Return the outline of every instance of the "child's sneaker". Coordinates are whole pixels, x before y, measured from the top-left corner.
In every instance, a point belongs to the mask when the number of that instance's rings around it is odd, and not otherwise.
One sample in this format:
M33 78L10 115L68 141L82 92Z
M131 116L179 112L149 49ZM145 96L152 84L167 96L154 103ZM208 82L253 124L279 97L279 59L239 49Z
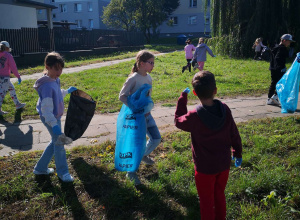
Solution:
M143 162L148 165L153 165L155 163L149 156L145 156L142 158L142 162Z
M16 110L20 109L24 107L25 107L26 103L20 103L16 105Z
M277 95L273 95L270 99L269 97L266 103L268 105L278 105L276 106L280 105L278 98L278 96Z
M0 110L0 115L4 115L9 113L8 112Z
M278 105L280 105L280 103L277 95L274 94L271 98L272 98L274 102Z
M275 101L274 103L272 98L268 98L266 102L267 105L275 105Z
M140 185L141 183L136 173L137 172L127 172L126 176L129 180L133 181L135 185Z
M58 177L64 182L73 182L74 180L74 178L68 173L65 174L61 176L59 175Z
M48 168L46 172L42 172L35 170L32 172L36 175L46 175L53 174L54 173L54 169L52 168Z

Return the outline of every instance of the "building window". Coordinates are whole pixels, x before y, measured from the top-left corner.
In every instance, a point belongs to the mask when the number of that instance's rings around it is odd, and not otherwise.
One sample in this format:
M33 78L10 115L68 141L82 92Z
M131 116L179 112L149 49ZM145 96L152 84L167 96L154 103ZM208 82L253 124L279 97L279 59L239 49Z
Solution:
M197 16L190 16L188 19L188 24L192 24L193 25L197 23Z
M74 11L77 12L81 12L82 10L82 4L80 3L75 3L74 6Z
M55 2L55 0L51 0L51 2Z
M172 20L172 25L178 25L178 17L170 17L170 20Z
M56 18L56 14L52 14L52 18Z
M88 24L89 24L88 28L89 26L89 29L93 29L94 28L94 24L93 19L89 19Z
M82 20L75 20L76 25L77 23L77 28L82 28Z
M60 8L60 12L63 12L61 13L67 12L67 8L66 4L60 4L59 7Z
M93 7L92 2L88 2L87 4L88 8L88 11L91 12L93 11L93 9L92 5Z
M189 7L197 7L197 0L189 0L189 5L190 3Z

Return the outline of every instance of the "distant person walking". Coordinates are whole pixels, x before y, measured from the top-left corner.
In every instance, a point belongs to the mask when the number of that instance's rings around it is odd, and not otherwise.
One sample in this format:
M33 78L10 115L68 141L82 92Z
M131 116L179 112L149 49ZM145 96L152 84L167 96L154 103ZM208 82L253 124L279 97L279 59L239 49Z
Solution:
M198 66L198 69L201 71L203 70L205 61L206 61L206 52L208 52L212 57L216 57L213 53L211 49L204 43L204 38L200 37L202 38L199 38L199 42L196 48L195 52L193 56L193 59L197 61ZM195 68L194 66L194 69L196 69L197 67Z
M287 69L286 68L286 60L289 56L289 53L287 47L289 47L291 43L291 42L295 42L290 34L286 34L282 35L281 40L279 45L274 47L271 52L270 66L269 69L271 72L271 83L269 89L268 95L268 99L266 103L268 105L280 105L277 94L276 89L276 85L277 83L282 77L285 73Z
M191 42L191 39L187 39L186 42L187 45L184 47L186 62L187 60L187 65L182 67L182 73L187 69L189 69L189 72L191 72L191 61L193 57L193 50L194 52L196 48L195 47Z
M261 56L262 49L265 47L262 43L262 38L257 38L254 43L252 48L256 51L255 52L254 60L260 60L262 59Z
M11 50L9 43L6 41L1 41L0 44L0 115L7 114L7 112L3 111L2 108L3 101L8 91L10 92L11 97L13 100L16 107L16 110L23 108L26 104L24 103L20 103L17 97L16 93L15 88L11 82L10 80L10 76L11 72L18 78L18 83L20 84L22 80L21 79L20 75L18 72L16 64L12 55L9 53Z

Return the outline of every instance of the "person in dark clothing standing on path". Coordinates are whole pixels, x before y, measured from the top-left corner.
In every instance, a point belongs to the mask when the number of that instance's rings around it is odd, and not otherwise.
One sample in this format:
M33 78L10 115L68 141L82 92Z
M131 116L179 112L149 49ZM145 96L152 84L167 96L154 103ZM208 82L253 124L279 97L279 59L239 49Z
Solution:
M242 145L240 135L231 113L231 111L227 105L216 99L214 99L217 89L214 75L208 71L201 71L196 73L192 80L193 92L200 100L201 104L191 111L187 111L187 97L190 90L188 88L184 90L178 100L175 116L175 126L180 129L191 133L192 144L191 144L195 173L195 180L200 202L201 220L225 220L226 216L226 201L224 191L227 183L231 161L231 146L234 150L233 155L236 159L235 166L241 166L242 160Z
M276 90L276 85L278 81L279 81L286 71L286 58L290 57L289 56L289 53L287 49L290 46L291 42L296 42L292 40L292 36L289 34L285 34L283 35L282 35L280 44L272 49L270 64L269 70L271 71L271 83L269 89L268 95L268 99L266 103L268 105L278 105L280 104L278 98Z

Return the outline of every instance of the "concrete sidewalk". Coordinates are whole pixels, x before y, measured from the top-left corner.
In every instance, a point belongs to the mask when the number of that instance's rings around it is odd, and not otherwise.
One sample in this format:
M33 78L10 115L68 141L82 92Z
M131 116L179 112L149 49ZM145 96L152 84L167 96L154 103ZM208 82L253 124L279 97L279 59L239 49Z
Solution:
M63 74L67 74L84 71L85 70L94 69L117 64L124 62L130 61L135 59L135 57L130 57L132 58L128 58L120 60L105 61L103 62L92 64L82 66L66 68L63 69ZM43 73L41 71L40 73L36 73L29 75L25 75L21 76L22 80L37 79L42 76ZM17 82L17 78L11 78L11 82L13 83ZM158 53L160 54L155 54L155 56L159 56L167 54L168 53Z
M0 125L0 156L2 156L16 153L20 151L40 150L44 150L50 140L50 136L44 125L42 124L40 120L25 120L20 123L6 123ZM225 102L231 109L236 123L258 118L275 117L279 117L291 115L299 115L299 109L293 114L281 114L281 108L276 106L270 106L265 104L267 97L268 96L264 95L260 97L244 97L233 99L222 99L221 101ZM66 146L66 148L70 148L81 145L93 145L101 143L107 140L116 140L116 125L118 113L113 113L111 114L104 114L94 115L94 116L88 128L81 138L75 141L70 145ZM167 107L155 106L152 112L152 114L158 126L161 133L178 130L173 124L174 119L175 107ZM64 126L65 116L62 117L62 124ZM187 107L190 109L194 108L196 104Z

